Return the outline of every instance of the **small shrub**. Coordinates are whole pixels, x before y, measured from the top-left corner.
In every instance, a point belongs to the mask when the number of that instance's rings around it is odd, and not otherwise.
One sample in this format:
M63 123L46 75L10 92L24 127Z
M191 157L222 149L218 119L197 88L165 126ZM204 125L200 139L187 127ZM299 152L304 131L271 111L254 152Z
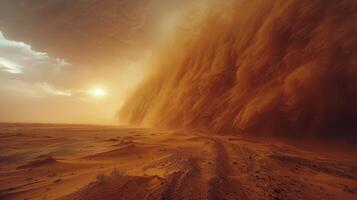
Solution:
M106 180L106 177L104 173L101 173L97 175L96 178L97 182L102 183Z
M110 175L113 177L118 176L124 176L124 172L121 171L116 168L114 168Z

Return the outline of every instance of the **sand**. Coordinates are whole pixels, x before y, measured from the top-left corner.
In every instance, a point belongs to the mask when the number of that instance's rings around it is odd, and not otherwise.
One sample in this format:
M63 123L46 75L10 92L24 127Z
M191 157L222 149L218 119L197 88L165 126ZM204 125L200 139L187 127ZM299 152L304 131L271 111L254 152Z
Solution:
M280 141L256 139L225 135L215 135L200 131L164 130L124 127L40 124L0 124L0 199L58 199L65 200L88 199L118 199L129 200L158 199L190 199L194 200L205 199L342 199L357 199L357 156L352 152L330 152L291 145Z

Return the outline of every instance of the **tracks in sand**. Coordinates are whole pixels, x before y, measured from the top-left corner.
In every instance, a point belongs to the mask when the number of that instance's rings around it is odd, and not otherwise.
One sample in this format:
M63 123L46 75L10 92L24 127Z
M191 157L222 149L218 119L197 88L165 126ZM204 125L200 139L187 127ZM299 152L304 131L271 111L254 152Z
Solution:
M197 136L196 143L204 144L204 148L198 148L187 155L187 150L183 149L184 155L181 155L180 152L172 152L170 159L164 163L171 163L171 165L180 166L171 174L163 179L159 179L155 177L112 177L100 184L93 184L86 188L82 188L76 195L71 195L63 199L72 200L81 200L90 199L89 197L98 196L101 190L106 194L111 194L114 196L108 195L106 198L116 197L116 199L137 199L138 196L128 196L128 192L140 192L141 199L152 200L239 200L243 200L247 198L240 184L231 177L232 173L231 167L232 163L229 158L224 142L218 139L204 136ZM141 184L131 184L133 181ZM182 163L177 163L180 159Z
M69 156L54 162L32 165L28 168L16 168L17 164L8 165L9 173L0 175L0 196L5 199L38 199L87 200L97 199L120 200L203 200L290 199L294 200L309 199L356 199L357 189L355 157L347 159L342 159L328 155L324 156L276 141L252 140L247 138L180 131L160 131L148 129L118 129L118 133L110 135L101 135L102 129L93 132L90 139L85 135L78 134L76 143L83 151L96 145L102 147L83 152L75 151L76 156ZM67 148L66 144L60 143L58 149Z

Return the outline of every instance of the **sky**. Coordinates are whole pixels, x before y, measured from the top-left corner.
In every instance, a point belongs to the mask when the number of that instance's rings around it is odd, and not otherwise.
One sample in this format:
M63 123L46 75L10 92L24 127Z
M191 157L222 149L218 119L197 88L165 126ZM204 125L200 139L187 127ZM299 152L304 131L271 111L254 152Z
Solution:
M112 124L117 123L116 114L126 99L149 72L149 64L154 54L175 32L180 20L187 15L189 9L204 5L205 0L193 1L181 0L77 0L1 0L0 5L0 122L78 123L91 124Z

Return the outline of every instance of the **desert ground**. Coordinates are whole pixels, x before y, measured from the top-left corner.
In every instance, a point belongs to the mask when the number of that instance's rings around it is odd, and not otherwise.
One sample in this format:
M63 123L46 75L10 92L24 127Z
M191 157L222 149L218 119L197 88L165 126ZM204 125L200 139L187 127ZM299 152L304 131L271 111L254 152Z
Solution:
M357 155L352 151L346 152L327 151L270 140L252 139L229 135L218 135L206 133L204 131L162 130L126 127L74 125L34 124L1 124L0 135L0 199L54 199L69 200L92 199L121 199L125 200L162 199L168 200L185 199L197 200L202 199L336 199L357 200Z

